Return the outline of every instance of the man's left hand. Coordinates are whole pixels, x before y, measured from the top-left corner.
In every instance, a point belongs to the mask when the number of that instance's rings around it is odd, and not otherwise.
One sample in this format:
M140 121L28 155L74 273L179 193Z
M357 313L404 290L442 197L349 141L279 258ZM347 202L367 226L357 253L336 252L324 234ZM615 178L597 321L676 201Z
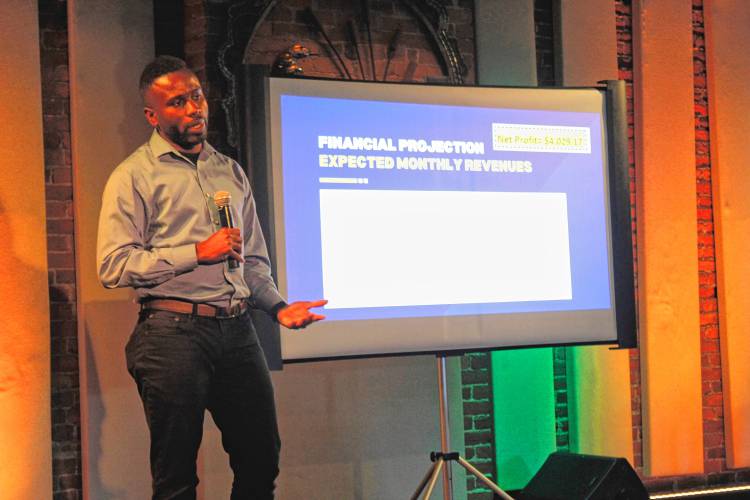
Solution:
M283 308L277 312L277 319L280 324L291 329L297 329L304 328L314 322L325 319L325 316L311 312L310 309L316 307L321 307L327 304L328 300L317 300L315 301L302 301L294 302Z

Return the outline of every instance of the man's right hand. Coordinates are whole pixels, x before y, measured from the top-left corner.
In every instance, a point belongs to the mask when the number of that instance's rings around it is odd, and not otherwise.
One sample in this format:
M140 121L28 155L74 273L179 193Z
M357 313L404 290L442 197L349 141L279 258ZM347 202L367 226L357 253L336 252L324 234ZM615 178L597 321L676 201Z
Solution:
M242 242L239 228L222 228L207 239L201 242L196 243L196 255L199 264L211 264L220 262L225 260L231 258L240 262L244 262L242 255Z

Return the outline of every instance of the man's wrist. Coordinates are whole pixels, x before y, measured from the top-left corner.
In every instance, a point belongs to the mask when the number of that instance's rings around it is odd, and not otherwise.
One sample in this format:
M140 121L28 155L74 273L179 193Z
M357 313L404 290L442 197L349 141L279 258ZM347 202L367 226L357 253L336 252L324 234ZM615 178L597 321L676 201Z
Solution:
M284 301L281 301L275 305L269 310L269 314L273 320L274 321L278 323L278 313L283 309L289 305Z

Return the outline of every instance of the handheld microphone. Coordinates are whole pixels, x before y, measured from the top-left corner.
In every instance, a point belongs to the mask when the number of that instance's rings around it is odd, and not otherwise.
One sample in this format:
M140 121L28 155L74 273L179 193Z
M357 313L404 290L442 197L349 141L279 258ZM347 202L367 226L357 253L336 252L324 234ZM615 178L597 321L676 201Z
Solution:
M231 194L226 191L217 191L214 195L214 202L218 210L221 228L235 228L232 213L230 209L231 199ZM239 268L240 264L237 260L230 258L227 263L229 269L232 270Z

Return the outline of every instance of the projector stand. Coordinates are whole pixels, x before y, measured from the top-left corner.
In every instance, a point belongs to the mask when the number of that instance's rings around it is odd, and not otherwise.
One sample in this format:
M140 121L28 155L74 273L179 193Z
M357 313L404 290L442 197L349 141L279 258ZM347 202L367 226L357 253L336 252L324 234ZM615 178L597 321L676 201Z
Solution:
M513 498L506 493L463 458L462 458L458 452L450 452L446 453L438 452L431 452L430 458L433 463L425 476L420 483L416 491L410 500L417 500L426 487L428 488L422 500L428 500L431 494L441 470L444 465L448 466L448 461L456 461L470 473L483 483L498 496L505 500L513 500ZM446 468L446 477L448 472Z
M441 452L430 452L430 459L433 463L415 491L410 500L417 500L427 486L423 500L429 500L441 471L445 466L443 489L443 500L452 500L451 473L450 461L456 461L469 473L473 475L501 498L505 500L513 500L511 497L456 452L447 452L450 444L447 413L448 409L448 402L446 378L446 361L445 354L438 354L437 359L441 442Z

